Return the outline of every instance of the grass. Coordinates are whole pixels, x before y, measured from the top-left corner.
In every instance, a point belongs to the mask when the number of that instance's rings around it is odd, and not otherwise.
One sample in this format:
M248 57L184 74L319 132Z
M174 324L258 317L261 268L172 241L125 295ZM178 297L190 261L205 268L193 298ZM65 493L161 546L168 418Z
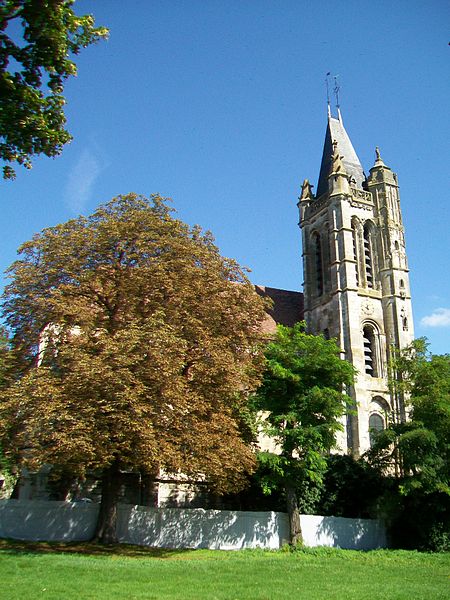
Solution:
M297 550L293 552L279 551L247 550L235 552L200 550L165 550L122 545L111 547L89 544L39 543L0 541L0 598L11 600L133 600L137 599L230 600L326 599L391 600L446 599L450 597L450 554L429 554L401 551L382 551L360 552L325 548Z

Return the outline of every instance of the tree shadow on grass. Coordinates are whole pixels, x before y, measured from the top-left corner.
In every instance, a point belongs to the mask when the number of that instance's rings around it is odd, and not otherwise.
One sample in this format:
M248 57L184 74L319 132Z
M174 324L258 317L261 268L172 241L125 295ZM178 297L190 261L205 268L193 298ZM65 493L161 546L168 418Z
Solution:
M12 540L5 539L0 541L0 554L57 554L61 553L70 554L77 554L89 556L117 556L135 558L155 558L159 559L182 558L191 558L196 551L191 549L177 549L155 548L125 544L106 545L88 542L43 542Z

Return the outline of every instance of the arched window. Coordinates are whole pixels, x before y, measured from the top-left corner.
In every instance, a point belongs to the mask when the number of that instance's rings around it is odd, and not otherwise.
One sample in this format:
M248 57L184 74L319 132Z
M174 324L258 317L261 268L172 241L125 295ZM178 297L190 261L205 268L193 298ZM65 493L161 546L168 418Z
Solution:
M385 426L384 420L381 415L376 413L372 413L369 417L369 430L370 444L372 447L375 440L377 436L380 432L384 430Z
M315 275L315 284L317 296L321 296L324 290L323 267L323 259L322 246L320 236L317 232L313 234L314 267Z
M355 261L356 277L356 284L359 285L359 278L358 257L358 252L357 248L358 248L357 226L355 222L354 221L352 224L352 230L353 252L353 256Z
M364 252L364 260L367 286L370 288L374 287L373 259L373 237L370 224L366 223L363 230Z
M323 233L321 238L322 242L322 257L323 279L323 287L325 292L329 292L331 284L330 273L330 264L331 248L330 231L329 224L325 222L323 229Z
M363 329L364 360L365 366L365 373L373 377L378 377L378 355L377 338L375 330L372 325L366 325Z

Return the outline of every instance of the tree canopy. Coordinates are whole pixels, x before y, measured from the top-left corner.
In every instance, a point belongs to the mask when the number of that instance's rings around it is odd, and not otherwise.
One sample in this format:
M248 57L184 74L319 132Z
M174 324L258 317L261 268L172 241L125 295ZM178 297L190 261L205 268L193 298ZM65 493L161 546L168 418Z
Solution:
M418 339L410 346L396 353L392 362L391 388L398 394L402 394L409 402L409 419L404 422L393 422L384 430L374 435L374 443L366 458L384 475L389 486L381 505L387 508L385 516L390 524L394 542L400 546L432 550L450 550L450 355L429 355L425 339Z
M9 343L8 335L4 328L0 328L0 389L8 385L10 380L10 376L12 364L12 355Z
M19 249L21 258L9 268L10 282L4 296L4 311L21 371L20 381L3 393L0 409L3 444L7 453L34 469L46 462L80 476L95 468L104 475L103 499L115 495L106 491L122 470L159 471L205 478L214 489L221 491L237 489L254 465L253 449L243 438L247 397L259 381L262 363L260 324L264 316L264 303L235 261L222 257L209 234L188 226L173 217L164 199L154 195L151 200L132 194L113 199L89 217L81 217L43 231Z
M291 523L291 540L294 544L302 539L298 514L298 491L312 483L319 483L326 468L325 456L336 443L336 433L343 428L340 420L346 411L349 398L342 391L353 382L354 372L352 365L340 358L340 351L335 342L320 336L309 335L304 332L304 324L298 324L291 328L279 325L275 339L268 346L266 352L267 365L262 384L256 395L256 406L265 413L264 429L266 434L273 438L280 449L279 453L260 452L259 459L268 468L267 477L261 482L267 493L280 486L284 487Z
M61 153L63 146L72 139L65 127L66 119L64 113L64 83L68 77L76 75L77 67L71 56L78 54L81 49L107 36L108 30L104 27L95 27L92 15L77 16L72 9L75 0L5 0L0 7L0 157L6 164L3 168L4 179L14 179L15 171L10 163L16 163L31 169L31 158L35 155L55 156ZM11 33L12 24L20 21L23 31L23 40L15 31Z
M450 355L429 355L425 339L418 339L408 347L396 353L393 359L391 387L408 397L410 418L405 423L393 423L385 430L376 435L375 442L368 456L372 462L387 471L395 464L397 477L402 493L407 494L412 491L418 489L428 492L439 490L450 494Z

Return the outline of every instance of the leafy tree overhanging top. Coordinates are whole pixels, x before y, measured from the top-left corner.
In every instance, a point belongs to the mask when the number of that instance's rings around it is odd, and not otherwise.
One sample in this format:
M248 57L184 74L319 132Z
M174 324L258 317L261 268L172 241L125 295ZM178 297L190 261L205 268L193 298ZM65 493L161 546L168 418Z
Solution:
M7 163L3 168L3 178L15 179L15 170L9 163L16 163L31 169L31 157L40 154L55 156L61 153L63 146L72 139L65 127L66 120L64 112L65 98L63 94L65 79L78 73L76 64L70 57L79 53L80 49L108 36L108 30L104 27L95 27L92 15L77 16L72 9L73 0L5 0L0 7L0 159ZM9 34L11 22L20 20L23 28L23 40L19 41Z

